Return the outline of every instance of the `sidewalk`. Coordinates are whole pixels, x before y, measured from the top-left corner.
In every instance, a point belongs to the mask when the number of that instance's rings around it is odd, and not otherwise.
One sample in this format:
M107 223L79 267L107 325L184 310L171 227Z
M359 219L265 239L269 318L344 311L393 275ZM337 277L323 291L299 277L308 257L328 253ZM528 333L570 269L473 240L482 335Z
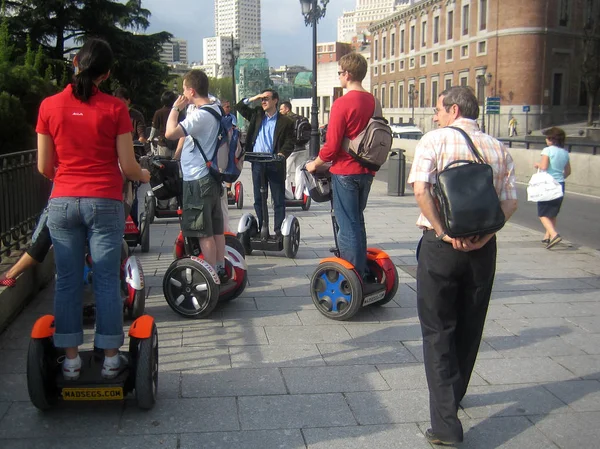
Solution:
M395 300L385 306L364 308L349 322L329 321L314 308L307 289L310 276L333 242L328 204L313 204L309 211L287 210L300 219L302 243L296 259L290 260L281 255L257 252L249 257L249 285L241 297L218 308L209 319L198 321L177 316L167 305L162 295L162 275L172 259L172 246L179 228L176 221L157 220L151 228L151 252L140 255L149 289L147 311L158 323L160 352L159 399L153 411L140 411L132 399L119 403L66 404L44 415L29 403L25 376L28 336L35 318L52 311L52 286L38 296L0 338L0 445L3 449L44 448L141 448L146 449L239 448L274 449L430 448L423 435L428 425L428 395L422 362L420 330L416 311L415 248L421 232L414 225L418 212L413 196L386 197L386 183L375 181L366 213L369 245L385 249L397 264L401 283ZM460 415L466 432L462 448L594 448L600 438L600 258L594 250L561 244L551 251L542 248L540 233L509 224L500 232L496 282L478 361ZM250 170L244 170L245 209L229 209L232 224L252 208ZM94 329L86 328L86 343L90 345Z

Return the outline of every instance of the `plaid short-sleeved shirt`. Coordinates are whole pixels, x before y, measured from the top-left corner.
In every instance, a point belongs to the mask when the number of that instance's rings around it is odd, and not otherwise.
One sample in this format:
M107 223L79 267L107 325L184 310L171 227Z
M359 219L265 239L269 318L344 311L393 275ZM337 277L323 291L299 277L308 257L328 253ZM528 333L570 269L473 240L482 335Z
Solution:
M433 186L436 181L436 173L442 170L451 162L462 159L471 160L475 159L465 139L459 132L448 128L441 128L423 135L416 148L411 170L407 182L411 185L417 182L425 182ZM470 119L460 118L451 125L461 128L468 134L485 161L492 167L494 175L494 185L500 201L517 199L514 165L513 159L501 142L494 138L480 131L475 121ZM422 213L417 220L417 226L424 228L432 228L432 226Z

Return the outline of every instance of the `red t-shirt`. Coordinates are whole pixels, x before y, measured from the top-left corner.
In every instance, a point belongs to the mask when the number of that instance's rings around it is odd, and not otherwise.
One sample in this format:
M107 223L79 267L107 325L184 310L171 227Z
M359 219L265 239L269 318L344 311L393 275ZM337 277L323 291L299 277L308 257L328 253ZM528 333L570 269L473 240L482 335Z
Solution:
M364 130L375 109L375 101L373 95L367 92L357 91L350 91L333 102L326 137L326 142L320 151L319 156L323 161L332 162L330 172L337 175L366 174L374 174L376 173L364 167L342 148L342 142L345 137L353 139Z
M54 143L57 169L51 198L64 197L89 197L122 200L122 177L119 167L115 140L118 135L130 133L132 128L128 110L122 101L112 96L98 91L85 103L75 98L70 84L62 92L47 98L41 103L36 130L38 134L50 135Z

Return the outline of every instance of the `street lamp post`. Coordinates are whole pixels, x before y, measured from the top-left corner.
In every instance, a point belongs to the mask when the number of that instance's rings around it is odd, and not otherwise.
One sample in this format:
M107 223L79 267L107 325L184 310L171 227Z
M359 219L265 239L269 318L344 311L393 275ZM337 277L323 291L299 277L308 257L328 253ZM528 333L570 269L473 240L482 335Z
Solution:
M485 88L491 83L492 75L491 73L485 73L485 67L484 69L484 73L476 76L479 93L480 92L482 95L482 100L483 104L482 111L482 118L481 131L485 133L486 131L485 122L486 100L486 93Z
M329 0L320 0L321 6L318 0L300 0L303 15L305 19L305 25L311 25L313 33L312 40L313 58L312 75L312 95L311 118L311 136L309 150L310 155L316 157L318 154L320 146L320 139L318 127L318 114L317 91L317 23L319 19L325 16L327 3L328 4Z
M232 102L231 107L235 106L236 102L236 89L235 68L236 62L239 55L240 50L239 45L235 42L233 34L231 36L231 60L232 82Z
M411 114L411 122L414 126L415 121L415 117L414 112L415 106L414 104L418 94L418 90L416 90L414 84L409 85L409 89L408 93L411 104L412 113Z

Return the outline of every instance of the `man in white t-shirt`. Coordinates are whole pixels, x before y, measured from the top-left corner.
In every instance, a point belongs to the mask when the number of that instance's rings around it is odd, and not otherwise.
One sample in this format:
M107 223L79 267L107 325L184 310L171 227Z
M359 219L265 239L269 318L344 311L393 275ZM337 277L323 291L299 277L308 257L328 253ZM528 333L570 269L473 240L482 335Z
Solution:
M211 160L216 149L217 138L220 122L206 109L211 108L221 115L220 105L211 102L208 92L208 77L202 70L192 70L183 77L183 95L179 96L173 105L167 124L165 136L169 139L185 138L180 154L181 165L183 176L183 203L182 230L185 237L194 237L199 239L200 247L205 260L216 268L222 283L227 280L224 264L225 242L223 231L223 215L221 207L221 185L210 174L205 162ZM178 124L179 113L188 106L186 118ZM207 159L202 156L199 147L201 147Z

